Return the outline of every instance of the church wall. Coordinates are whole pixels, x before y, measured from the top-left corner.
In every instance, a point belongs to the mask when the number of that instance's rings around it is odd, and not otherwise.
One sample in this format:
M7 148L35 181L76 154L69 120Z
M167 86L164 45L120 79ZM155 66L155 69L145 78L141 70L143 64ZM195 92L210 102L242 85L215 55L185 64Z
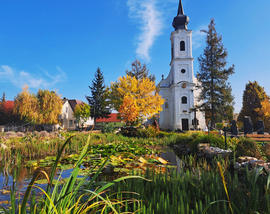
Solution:
M194 88L198 80L193 75L193 67L192 46L192 31L187 29L188 19L186 15L183 12L182 4L179 4L178 13L177 17L174 18L173 25L175 29L171 34L170 38L171 44L171 60L170 64L171 68L170 72L167 78L160 81L160 93L165 100L166 100L163 106L162 105L163 110L160 114L160 127L165 129L169 128L174 130L178 129L187 130L194 128L192 121L194 118L194 112L190 112L190 108L196 107L197 101L195 98L200 93ZM195 115L199 121L199 127L203 130L205 122L204 115L199 112ZM186 97L187 99L182 101L182 97Z

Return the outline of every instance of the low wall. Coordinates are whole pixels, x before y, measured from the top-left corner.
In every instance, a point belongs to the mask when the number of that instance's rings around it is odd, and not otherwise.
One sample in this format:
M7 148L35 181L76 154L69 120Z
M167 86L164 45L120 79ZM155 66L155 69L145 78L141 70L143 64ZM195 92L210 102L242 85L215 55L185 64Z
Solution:
M8 132L12 131L17 132L23 132L25 133L33 130L33 125L4 125L0 126L0 132ZM59 127L59 125L58 124L50 125L44 124L46 125L36 125L34 131L42 131L44 130L49 132L53 131L57 131Z

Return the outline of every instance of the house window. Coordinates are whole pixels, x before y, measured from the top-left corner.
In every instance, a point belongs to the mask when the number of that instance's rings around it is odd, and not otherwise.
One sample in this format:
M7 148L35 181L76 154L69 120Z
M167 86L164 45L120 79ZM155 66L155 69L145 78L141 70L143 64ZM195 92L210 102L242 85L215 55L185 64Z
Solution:
M70 127L73 126L73 120L69 120L69 125Z
M116 126L116 123L113 124Z
M180 43L180 51L185 51L185 43L186 42L182 41Z
M68 113L68 107L66 107L66 113Z
M182 104L187 104L187 98L188 97L184 96L181 98Z

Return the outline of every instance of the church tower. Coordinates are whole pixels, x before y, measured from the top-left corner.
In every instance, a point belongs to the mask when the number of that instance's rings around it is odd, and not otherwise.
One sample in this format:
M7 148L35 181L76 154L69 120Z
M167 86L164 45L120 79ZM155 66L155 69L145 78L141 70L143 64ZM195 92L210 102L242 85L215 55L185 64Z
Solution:
M164 79L162 74L162 79L160 83L160 95L166 100L163 106L163 110L160 114L159 122L161 128L175 130L180 129L184 131L192 129L205 128L205 118L201 112L193 113L195 112L190 110L197 105L195 97L200 93L195 88L198 80L194 77L193 70L193 61L194 59L192 55L192 30L188 30L187 26L189 22L189 17L185 15L183 10L182 1L180 0L177 15L173 20L172 24L175 30L171 34L170 40L171 42L171 60L170 64L171 68L168 78ZM195 126L194 121L199 120L199 125Z

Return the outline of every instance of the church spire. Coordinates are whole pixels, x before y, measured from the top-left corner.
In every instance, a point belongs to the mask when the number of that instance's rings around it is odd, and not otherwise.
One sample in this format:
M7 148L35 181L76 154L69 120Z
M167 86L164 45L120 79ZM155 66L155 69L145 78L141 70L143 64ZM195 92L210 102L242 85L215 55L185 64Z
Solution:
M182 29L186 29L187 31L187 25L189 22L189 17L185 15L184 14L183 6L182 5L182 1L180 0L179 1L178 13L177 15L174 19L172 24L175 29L175 30Z
M182 1L180 0L179 1L178 14L177 13L178 17L180 15L184 15L184 9L183 11Z

